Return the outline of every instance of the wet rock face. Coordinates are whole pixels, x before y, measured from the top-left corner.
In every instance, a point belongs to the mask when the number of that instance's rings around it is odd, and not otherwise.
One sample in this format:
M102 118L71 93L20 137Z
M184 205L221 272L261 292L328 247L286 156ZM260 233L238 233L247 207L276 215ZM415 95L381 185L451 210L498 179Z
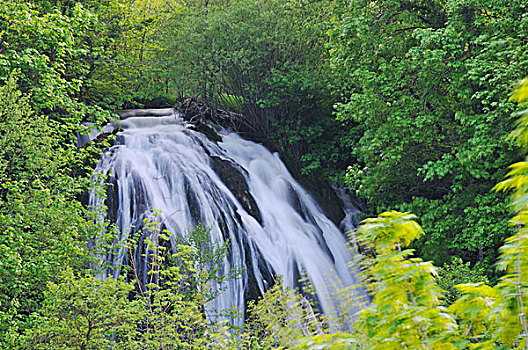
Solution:
M210 140L214 142L218 142L222 141L222 137L210 126L206 124L191 124L190 127L192 129L203 134Z
M109 222L116 222L118 213L119 203L118 184L116 178L110 175L107 180L108 184L106 188L106 199L105 203L107 207L107 212Z
M338 197L335 192L327 182L323 184L319 184L318 189L319 187L318 196L319 202L325 212L330 219L337 225L342 221L345 216L341 203L341 201Z
M245 291L246 300L249 301L253 300L255 301L262 297L262 293L259 288L256 277L255 278L253 263L251 259L248 259L246 265L246 270L248 274L248 281L247 288ZM270 288L277 282L275 277L276 273L270 265L263 259L258 250L257 251L257 270L261 271L264 281L263 281L266 291ZM243 241L243 245L246 256L250 256L249 242L245 238Z
M262 224L262 218L256 202L250 192L247 184L242 172L244 171L243 169L229 161L213 156L211 158L213 162L213 168L214 170L234 195L248 213L255 218L258 222Z

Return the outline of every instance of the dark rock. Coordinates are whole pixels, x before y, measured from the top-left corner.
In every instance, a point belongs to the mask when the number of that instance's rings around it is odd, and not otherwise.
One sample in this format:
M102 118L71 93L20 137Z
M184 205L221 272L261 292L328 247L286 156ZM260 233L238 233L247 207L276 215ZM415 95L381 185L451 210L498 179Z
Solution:
M188 182L187 178L184 179L185 183L184 186L186 198L186 200L188 204L190 214L192 218L198 222L201 220L201 212L199 204L196 196L191 189L191 187L188 183Z
M313 184L309 190L314 196L328 217L338 226L341 221L345 216L342 206L341 201L333 189L328 182L321 183L319 180L319 183ZM316 186L314 189L314 185Z
M210 140L214 142L221 142L222 138L213 128L206 124L191 124L189 127L194 130L203 134Z
M258 282L254 272L253 259L250 258L249 242L244 238L242 242L246 258L246 267L245 271L247 274L248 282L245 292L246 301L257 300L263 296L259 288ZM275 276L276 273L262 257L257 248L253 245L253 251L256 255L256 260L257 264L256 269L261 273L265 290L266 291L274 285L276 281Z
M107 208L107 213L109 222L116 222L118 210L119 210L119 205L118 200L119 202L118 189L118 183L116 178L110 175L107 179L105 203Z
M233 163L227 160L224 160L216 156L212 156L211 158L213 162L213 169L231 191L246 211L260 223L262 224L262 220L261 215L255 200L249 191L249 188L244 177L243 173L245 170Z

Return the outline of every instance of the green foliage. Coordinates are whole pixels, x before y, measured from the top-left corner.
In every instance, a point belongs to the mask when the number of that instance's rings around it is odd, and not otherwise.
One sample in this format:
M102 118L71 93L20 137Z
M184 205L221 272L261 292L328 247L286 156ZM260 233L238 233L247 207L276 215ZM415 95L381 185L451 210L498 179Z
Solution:
M408 213L383 213L377 219L367 219L359 231L359 237L363 242L372 244L371 248L375 254L375 258L366 260L367 288L371 291L372 301L359 315L357 323L353 328L358 328L359 341L365 348L379 349L410 348L414 349L427 348L455 348L457 329L455 320L441 305L442 290L435 284L433 276L437 274L432 264L412 257L412 250L404 249L423 232Z
M197 278L194 287L203 297L205 302L215 299L221 291L225 289L225 282L237 278L241 275L242 271L234 268L226 270L224 264L224 258L228 255L229 243L212 242L211 239L209 229L198 223L195 229L189 232L184 237L176 239L180 247L186 246L194 248L187 252L189 260L193 262L193 271Z
M60 133L49 119L35 114L30 105L30 98L18 91L15 72L0 89L0 301L0 316L3 320L0 335L0 348L10 349L18 344L19 339L13 339L12 333L27 326L28 316L39 308L42 295L48 281L56 281L63 270L68 267L79 270L89 261L85 245L92 232L86 219L85 211L77 200L86 182L72 177L71 164L77 158L60 141Z
M76 130L83 119L101 123L108 118L108 114L95 105L89 107L79 99L85 82L91 74L89 66L93 59L93 49L90 45L101 25L93 13L78 3L63 13L56 8L47 10L38 4L8 0L0 3L0 75L0 80L5 81L13 69L17 68L21 71L19 83L21 91L30 94L32 107L38 112L52 114L54 119L60 121L63 138L71 138L71 132Z
M260 132L267 132L273 115L280 121L284 118L291 118L307 110L320 93L318 87L325 88L321 83L326 77L316 70L321 68L321 57L324 53L321 43L324 38L324 22L319 21L325 13L321 4L309 4L302 1L270 1L237 0L226 5L212 2L210 6L196 6L182 17L182 24L176 23L176 36L172 45L176 54L174 69L188 77L183 88L186 95L198 95L212 103L223 105L227 102L225 96L236 96L243 104L245 120L239 121ZM192 46L180 45L183 39L194 44ZM303 26L299 25L302 20Z
M97 1L94 11L100 23L97 28L99 35L90 37L87 41L92 58L89 60L88 73L81 98L85 101L91 101L106 108L140 107L146 104L152 104L156 107L173 105L180 92L175 82L176 78L170 74L171 63L169 50L166 41L174 36L169 27L177 21L183 10L183 6L180 1L174 0L167 1L141 0L129 1L114 0L110 1Z
M350 158L359 162L352 165L347 174L347 183L373 205L373 213L393 208L416 213L428 235L418 245L421 256L441 264L448 262L452 255L483 265L493 264L500 242L512 232L505 225L508 214L500 204L504 197L488 192L504 175L504 167L520 158L517 151L507 137L514 120L510 116L516 106L508 101L509 84L526 75L526 50L522 50L527 25L525 1L362 1L336 1L334 9L334 25L330 32L331 63L342 84L338 87L345 100L336 104L338 120L360 123L363 132L349 140L352 151Z
M104 280L90 275L82 276L75 276L70 269L61 275L60 284L51 283L44 294L45 301L38 317L33 320L36 327L28 332L24 345L24 349L102 349L106 348L125 349L137 348L132 345L138 334L137 325L144 311L143 305L137 300L129 301L128 294L134 290L133 284L111 278Z
M139 290L143 291L147 290L174 287L178 292L186 296L186 300L197 300L204 304L214 300L222 290L226 287L225 283L240 276L242 271L235 268L226 268L225 259L228 254L229 242L211 242L210 229L200 224L180 237L175 237L167 230L162 228L160 214L157 210L152 210L149 216L145 218L139 230L125 241L117 244L123 245L127 252L129 258L126 266L113 266L127 271L127 275L132 276L137 280ZM98 254L107 255L115 251L116 244L114 233L110 230L110 245L104 245L104 241ZM142 278L144 262L148 267L148 280ZM218 310L219 314L229 310ZM218 315L209 315L210 318Z
M450 305L462 296L461 292L455 288L455 285L473 283L480 283L489 284L489 279L485 276L482 268L475 267L472 269L469 262L465 263L459 258L454 257L451 262L438 269L438 276L436 276L435 280L439 287L445 291L443 298L446 305Z
M470 262L479 269L483 268L487 276L495 278L496 274L493 266L498 256L498 248L502 243L505 232L512 232L505 218L509 213L508 208L505 202L506 197L500 194L492 193L487 193L475 195L475 189L467 189L464 194L450 194L442 199L432 200L421 198L415 198L411 203L400 205L400 209L411 210L421 213L419 221L427 230L427 235L423 236L421 240L413 245L421 257L432 260L439 264L449 263L452 256L460 257L465 261Z
M272 348L285 349L296 348L296 344L298 340L311 334L323 334L324 318L316 312L309 301L303 296L283 286L281 277L279 276L276 284L268 290L262 299L257 302L251 301L248 306L248 312L250 316L247 327L250 333L258 337L260 344L266 348Z
M159 230L159 222L147 219L136 237L145 237L143 243L147 245L140 257L134 254L139 242L133 237L126 243L132 259L128 276L135 276L134 280L127 283L123 279L103 278L90 275L77 275L68 269L61 274L57 282L49 284L44 294L43 308L30 319L31 328L24 335L24 349L101 349L105 348L126 349L237 349L246 344L259 349L257 340L249 334L224 323L215 324L207 321L205 315L205 304L214 297L205 286L212 278L204 279L204 268L225 257L226 250L216 251L211 257L200 254L194 246L178 244L175 252L165 246L170 237L168 232ZM189 235L190 241L197 242L208 231L201 227ZM149 262L146 283L139 274L139 267L145 259ZM197 257L202 260L192 260Z
M165 73L168 66L163 38L169 17L177 14L181 6L177 1L158 1L142 0L132 1L110 0L93 0L81 2L19 1L7 0L0 5L0 79L5 80L12 69L17 68L21 70L20 87L22 91L31 94L32 105L36 110L49 114L63 125L65 138L78 128L81 121L90 121L100 125L110 118L108 111L126 106L139 106L150 101L167 104L171 101L170 93L175 94Z
M0 264L1 268L0 313L3 321L0 337L0 348L16 348L20 341L18 334L28 327L29 315L39 309L46 283L57 280L61 272L68 267L78 270L85 267L89 259L86 249L86 242L95 230L86 220L89 216L79 201L88 182L84 176L90 173L88 153L74 148L74 131L79 130L81 120L90 120L101 123L110 115L96 106L87 106L78 99L86 73L84 68L89 55L86 44L87 37L95 34L96 19L90 11L78 4L52 8L43 3L8 1L0 2L0 227Z

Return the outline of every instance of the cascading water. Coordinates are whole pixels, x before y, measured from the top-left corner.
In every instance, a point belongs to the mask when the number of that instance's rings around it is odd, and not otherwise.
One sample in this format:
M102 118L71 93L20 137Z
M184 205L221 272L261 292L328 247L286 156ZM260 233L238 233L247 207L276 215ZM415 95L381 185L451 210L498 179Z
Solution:
M97 171L108 176L107 180L112 184L107 202L109 209L108 217L119 229L117 240L122 241L130 234L132 227L138 227L154 208L159 211L162 224L172 235L172 245L176 236L185 235L199 223L210 228L210 240L218 242L229 241L229 254L224 260L224 269L243 269L241 277L227 281L226 289L207 305L207 310L223 310L233 307L243 311L247 299L263 293L273 282L274 275L282 275L285 284L294 288L302 274L308 278L315 290L322 312L338 314L341 307L336 292L339 288L356 285L356 280L348 265L353 259L342 233L325 215L313 199L292 177L277 155L270 152L263 146L243 139L234 133L221 132L222 142L213 142L176 115L154 116L130 117L123 121L115 145L108 150L98 164ZM102 258L114 266L125 263L127 258L122 247L116 249ZM117 277L119 268L109 268L107 272ZM99 199L93 192L90 203L95 206ZM144 277L148 266L139 267Z

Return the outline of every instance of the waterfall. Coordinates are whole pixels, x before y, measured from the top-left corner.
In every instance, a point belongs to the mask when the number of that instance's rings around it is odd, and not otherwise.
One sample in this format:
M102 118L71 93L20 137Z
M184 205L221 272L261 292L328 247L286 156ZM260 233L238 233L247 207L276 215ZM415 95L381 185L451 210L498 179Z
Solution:
M223 262L225 269L243 269L240 277L229 281L218 297L205 306L209 311L224 310L233 307L243 311L247 299L262 295L274 282L275 275L282 275L284 284L296 288L300 276L306 276L315 290L320 308L323 312L337 314L341 307L336 292L339 288L356 285L355 277L348 266L353 259L342 233L324 214L312 197L296 182L278 156L259 144L243 139L235 133L219 130L222 140L216 143L194 129L179 116L173 113L169 115L130 116L123 121L115 143L104 155L97 165L97 171L105 175L110 185L107 192L108 219L115 223L118 230L116 240L120 242L129 236L133 227L137 229L153 209L158 210L162 226L170 232L173 245L177 236L184 236L200 223L209 228L211 241L220 242L229 241L229 253ZM102 258L115 268L109 267L107 273L116 277L121 272L115 267L126 262L127 257L123 247L117 247ZM100 200L94 192L91 196L91 204L95 206ZM139 267L145 277L146 267Z

